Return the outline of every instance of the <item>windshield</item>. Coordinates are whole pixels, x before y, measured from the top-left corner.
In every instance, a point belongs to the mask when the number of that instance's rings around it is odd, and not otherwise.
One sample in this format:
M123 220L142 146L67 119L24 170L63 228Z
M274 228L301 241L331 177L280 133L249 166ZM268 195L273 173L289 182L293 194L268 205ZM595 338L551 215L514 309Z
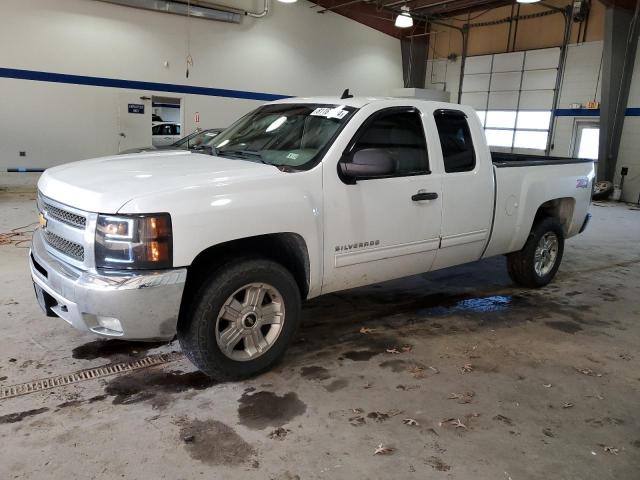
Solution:
M210 141L220 133L221 129L210 129L199 132L195 132L175 142L172 146L177 148L184 149L188 149L201 146L201 145L206 144Z
M256 161L268 164L302 170L312 168L320 159L339 131L353 115L356 109L342 105L298 104L274 104L261 107L248 114L205 145L211 147L214 154L222 157Z

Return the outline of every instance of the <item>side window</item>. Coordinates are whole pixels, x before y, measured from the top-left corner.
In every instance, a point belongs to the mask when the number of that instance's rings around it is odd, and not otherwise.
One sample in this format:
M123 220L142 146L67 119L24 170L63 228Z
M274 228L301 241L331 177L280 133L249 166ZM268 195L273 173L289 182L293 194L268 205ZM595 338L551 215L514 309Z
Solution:
M439 110L434 113L435 120L440 140L443 156L445 172L450 173L470 171L474 169L476 160L474 148L470 130L467 121L466 115L460 111L450 110Z
M157 125L152 127L152 134L155 135L160 135L161 133L161 129L162 125Z
M172 127L174 127L174 131L173 134L176 135L180 135L180 125L177 125L177 124Z
M377 149L384 150L395 162L396 167L394 176L404 176L430 173L427 154L425 134L420 114L416 110L393 109L378 113L373 116L358 135L356 143L352 149L352 153L365 149Z

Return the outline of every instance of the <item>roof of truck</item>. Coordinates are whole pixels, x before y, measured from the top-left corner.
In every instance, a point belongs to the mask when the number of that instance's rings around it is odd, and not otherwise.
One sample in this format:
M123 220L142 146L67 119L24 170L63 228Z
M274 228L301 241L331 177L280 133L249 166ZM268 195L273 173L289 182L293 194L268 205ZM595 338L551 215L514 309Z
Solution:
M328 96L324 97L318 96L320 97L295 97L279 100L272 103L308 103L334 105L343 105L357 108L361 108L370 103L378 101L391 100L399 100L399 98L389 97L355 97L343 99L337 96Z

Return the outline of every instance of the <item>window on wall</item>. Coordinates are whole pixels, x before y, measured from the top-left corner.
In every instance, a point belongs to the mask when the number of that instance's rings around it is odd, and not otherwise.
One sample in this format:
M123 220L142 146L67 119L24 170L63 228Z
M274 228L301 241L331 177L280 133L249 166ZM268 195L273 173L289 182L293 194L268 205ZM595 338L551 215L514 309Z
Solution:
M507 148L546 150L551 116L551 111L534 111L490 110L479 112L479 117L484 127L489 146Z

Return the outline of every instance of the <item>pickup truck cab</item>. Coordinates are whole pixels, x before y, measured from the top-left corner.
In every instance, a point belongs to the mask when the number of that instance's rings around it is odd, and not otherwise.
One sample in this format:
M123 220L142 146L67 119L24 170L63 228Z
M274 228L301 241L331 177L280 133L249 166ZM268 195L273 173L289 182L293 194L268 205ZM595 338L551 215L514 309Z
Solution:
M301 299L506 254L509 272L516 284L539 288L552 280L560 264L565 240L586 228L594 170L593 161L491 154L477 116L471 107L413 99L335 98L290 98L260 106L213 139L201 153L186 151L150 152L82 161L48 169L40 179L38 199L41 227L35 232L30 257L31 272L40 304L49 315L59 316L77 328L108 337L143 340L178 338L186 355L204 372L218 379L246 377L266 369L282 356L301 320Z

